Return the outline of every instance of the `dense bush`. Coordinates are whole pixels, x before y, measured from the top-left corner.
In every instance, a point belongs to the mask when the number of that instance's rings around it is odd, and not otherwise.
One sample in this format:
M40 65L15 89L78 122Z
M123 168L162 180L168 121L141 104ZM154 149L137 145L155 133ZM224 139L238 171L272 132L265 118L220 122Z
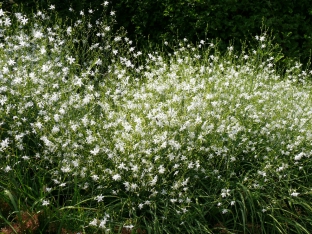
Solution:
M197 41L206 37L211 38L220 38L222 41L221 48L225 49L229 41L235 39L236 48L241 46L241 41L250 38L251 35L259 34L261 26L264 25L273 30L275 37L275 42L282 46L284 54L288 57L300 57L302 61L307 62L312 46L311 34L312 30L312 8L309 0L295 1L291 0L279 1L275 0L271 1L229 0L114 0L111 7L116 11L118 26L124 26L128 32L131 39L138 39L138 44L143 45L147 42L147 37L151 43L158 43L162 39L182 38L186 37L192 41ZM50 3L55 4L56 8L61 15L71 4L74 9L81 9L90 5L90 1L52 0L48 2L45 0L40 0L36 2L45 7ZM28 8L34 6L34 0L16 0L16 3L22 3ZM93 0L92 5L97 7L101 5L103 1L97 0ZM64 12L63 16L67 16Z
M21 11L13 13L0 10L0 233L96 233L100 234L135 233L174 233L207 234L228 233L279 234L290 233L305 234L312 230L312 172L312 124L310 120L312 112L312 70L303 70L300 63L290 64L282 77L276 70L276 62L280 57L278 46L272 43L269 34L264 32L253 39L257 45L241 52L228 45L226 53L220 54L214 40L201 41L195 46L187 40L179 41L177 45L165 43L164 47L171 47L173 52L168 53L155 49L137 50L121 29L117 34L111 30L116 18L108 2L104 3L107 13L93 23L97 10L87 9L72 22L59 19L53 5L29 15ZM65 15L72 20L74 12L69 12Z

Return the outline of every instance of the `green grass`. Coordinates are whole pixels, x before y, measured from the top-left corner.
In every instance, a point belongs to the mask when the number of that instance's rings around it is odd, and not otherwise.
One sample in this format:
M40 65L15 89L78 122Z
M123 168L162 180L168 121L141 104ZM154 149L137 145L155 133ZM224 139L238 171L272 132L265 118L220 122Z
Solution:
M115 18L108 13L94 23L89 21L91 13L87 12L69 28L55 16L53 9L29 16L1 11L2 36L0 40L0 162L0 229L2 233L206 233L307 233L312 230L311 183L312 128L311 123L312 105L310 71L301 69L300 64L295 62L282 69L276 65L283 56L267 32L254 39L260 44L257 48L245 48L240 52L233 51L230 46L226 54L220 54L216 42L205 40L196 45L189 44L187 38L176 45L164 45L155 50L150 49L138 50L122 31L115 33L110 30Z

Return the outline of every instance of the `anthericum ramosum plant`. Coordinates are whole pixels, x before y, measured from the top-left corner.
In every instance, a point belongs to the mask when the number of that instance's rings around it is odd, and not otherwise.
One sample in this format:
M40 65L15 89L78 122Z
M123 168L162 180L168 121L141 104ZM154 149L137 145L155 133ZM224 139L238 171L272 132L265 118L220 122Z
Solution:
M2 232L10 231L19 233L23 231L59 233L73 232L96 233L307 233L312 230L311 181L312 128L311 123L312 106L310 77L311 71L303 71L298 63L286 68L282 75L276 71L276 63L281 57L267 34L258 35L259 47L241 54L234 52L230 45L226 54L221 55L212 41L203 40L196 46L189 44L186 39L176 46L171 54L160 51L138 51L124 33L112 33L115 12L111 11L93 24L89 16L94 11L78 12L82 18L67 26L53 16L54 7L50 6L50 12L40 11L31 16L0 11L1 40L0 47L0 138L0 201L3 207L10 207L7 212L1 210ZM109 3L104 1L103 7L108 11Z

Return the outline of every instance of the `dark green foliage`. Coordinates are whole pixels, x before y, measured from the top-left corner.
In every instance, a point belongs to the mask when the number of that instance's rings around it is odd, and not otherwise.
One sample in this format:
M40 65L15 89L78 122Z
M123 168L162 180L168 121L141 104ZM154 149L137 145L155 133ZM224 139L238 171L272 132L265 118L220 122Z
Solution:
M110 3L112 8L117 14L118 27L123 27L128 31L130 39L137 40L138 45L143 46L149 43L156 44L164 40L171 40L185 37L194 42L203 39L208 38L213 39L217 38L222 39L221 48L225 49L230 41L235 40L234 42L237 47L241 47L241 41L248 40L253 36L260 34L261 27L264 25L273 31L276 43L280 44L286 57L296 58L300 58L302 62L307 62L310 55L310 51L312 47L312 7L309 0L296 1L290 0L281 1L275 0L270 1L230 0L115 0ZM61 16L65 17L68 15L62 14L71 6L78 11L84 8L88 8L92 5L93 9L98 8L104 2L101 0L88 1L84 0L79 1L67 0L38 0L37 3L41 6L46 6L53 3ZM34 0L14 0L18 4L23 3L24 7L29 9L35 6Z
M138 37L139 43L143 43L148 38L153 42L157 42L162 38L168 40L178 37L183 38L185 37L194 42L206 38L219 38L224 42L220 46L226 47L229 41L235 39L235 44L240 47L240 41L255 35L260 34L261 26L264 25L273 31L275 37L275 42L281 45L283 51L287 57L299 57L306 61L310 55L310 51L312 47L311 33L312 31L312 8L309 1L305 0L298 2L292 0L280 1L275 0L271 1L229 0L155 0L151 1L125 0L117 0L112 2L117 13L117 19L118 23L126 28L132 37Z

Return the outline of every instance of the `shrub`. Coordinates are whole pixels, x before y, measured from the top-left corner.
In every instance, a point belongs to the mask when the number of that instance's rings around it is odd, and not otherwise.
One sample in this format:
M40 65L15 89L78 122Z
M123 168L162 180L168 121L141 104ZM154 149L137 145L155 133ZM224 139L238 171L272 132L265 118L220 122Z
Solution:
M53 14L53 4L48 11L39 11L30 16L19 13L0 12L0 17L3 28L0 46L0 120L1 124L0 141L0 200L5 210L1 206L2 231L21 230L44 232L129 233L215 233L220 232L269 233L307 233L311 228L311 153L312 126L310 121L311 111L311 71L303 69L299 63L288 65L283 75L277 72L276 63L281 57L278 46L273 44L267 32L255 36L254 43L258 45L238 53L229 45L225 54L220 53L214 40L202 40L195 45L185 39L176 44L165 43L165 48L170 47L170 53L155 50L142 52L133 47L133 43L123 32L113 33L111 28L115 21L115 14L106 8L109 12L92 24L93 11L88 10L69 26Z

